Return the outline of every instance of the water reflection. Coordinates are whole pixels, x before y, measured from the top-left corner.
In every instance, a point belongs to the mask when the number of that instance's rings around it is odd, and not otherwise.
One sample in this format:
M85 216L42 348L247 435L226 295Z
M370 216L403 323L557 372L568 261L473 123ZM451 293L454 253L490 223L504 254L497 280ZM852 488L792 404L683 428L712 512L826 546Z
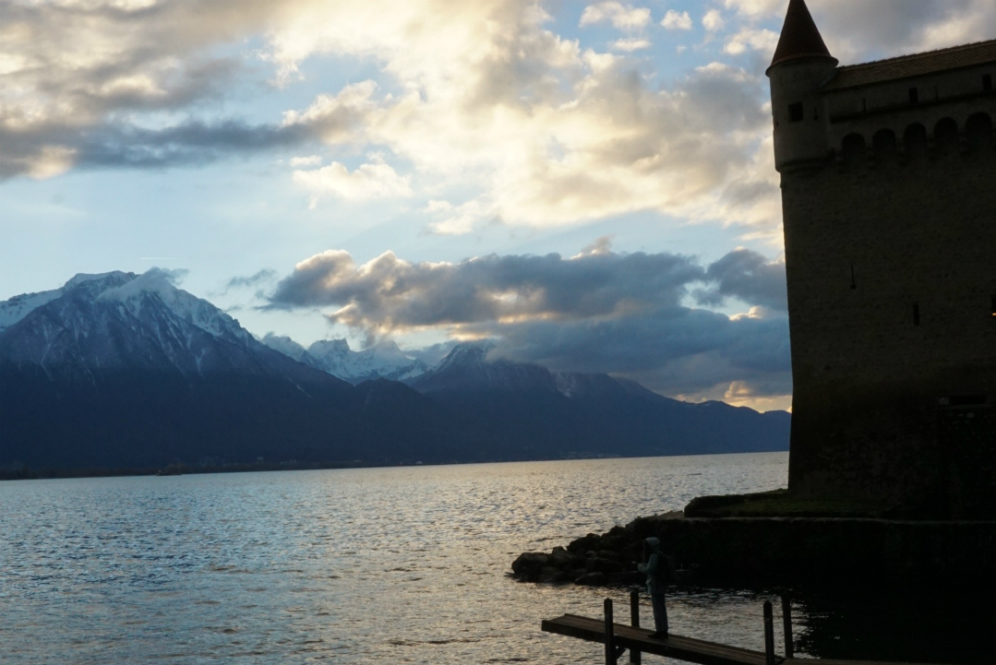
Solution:
M515 583L506 577L512 559L523 550L546 550L589 532L600 532L641 515L678 509L698 494L760 491L785 485L787 455L757 455L139 478L75 479L0 483L0 651L4 665L61 663L216 662L275 664L329 662L462 664L512 662L545 664L597 662L599 651L588 644L539 632L540 620L565 613L597 615L606 594L626 608L627 592L570 587L557 588ZM920 614L915 593L888 605L837 605L826 599L802 598L797 601L797 644L803 653L855 658L890 657L960 663L983 662L935 655L932 631L959 631L971 645L981 643L988 614L960 618L947 604ZM761 595L705 591L674 596L671 617L675 632L756 649L762 648Z

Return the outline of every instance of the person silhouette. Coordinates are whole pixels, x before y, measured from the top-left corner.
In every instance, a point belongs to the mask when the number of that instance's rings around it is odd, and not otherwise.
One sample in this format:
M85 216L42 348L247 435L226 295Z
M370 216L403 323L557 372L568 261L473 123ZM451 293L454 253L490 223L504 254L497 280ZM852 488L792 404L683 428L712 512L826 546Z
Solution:
M672 559L662 553L659 539L655 537L647 537L644 543L644 559L647 563L638 565L638 570L647 574L647 588L652 600L655 628L655 632L649 636L656 639L666 639L668 635L668 620L665 599L666 588L674 579L674 565Z

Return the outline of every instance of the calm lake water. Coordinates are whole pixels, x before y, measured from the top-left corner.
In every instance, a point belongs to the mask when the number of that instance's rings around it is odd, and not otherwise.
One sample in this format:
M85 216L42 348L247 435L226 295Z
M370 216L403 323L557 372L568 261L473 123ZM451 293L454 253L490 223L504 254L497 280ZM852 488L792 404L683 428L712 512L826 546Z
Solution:
M605 596L615 597L625 620L626 591L520 584L507 577L512 559L525 550L546 550L589 532L601 532L638 516L680 509L695 495L766 490L786 485L787 453L770 454L237 474L0 482L0 661L6 664L133 663L241 663L280 664L320 662L377 664L598 663L600 646L540 633L540 620L568 612L598 616ZM761 596L718 593L676 594L670 602L673 631L762 650ZM801 631L809 618L801 606L797 618Z

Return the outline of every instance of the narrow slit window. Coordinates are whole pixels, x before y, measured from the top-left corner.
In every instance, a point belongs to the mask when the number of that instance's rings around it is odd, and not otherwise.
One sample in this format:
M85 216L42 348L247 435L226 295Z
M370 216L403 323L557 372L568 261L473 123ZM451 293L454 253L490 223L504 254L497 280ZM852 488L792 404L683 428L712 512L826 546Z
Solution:
M914 326L920 326L920 308L918 303L913 303L913 320Z
M789 121L793 123L804 121L804 109L802 103L794 103L789 105Z
M909 89L909 98L910 104L917 104L919 101L919 95L918 88L914 87Z
M983 76L983 90L990 93L993 89L992 76L991 74L987 74Z
M994 296L991 296L991 315L994 320L996 320L996 295L992 295Z

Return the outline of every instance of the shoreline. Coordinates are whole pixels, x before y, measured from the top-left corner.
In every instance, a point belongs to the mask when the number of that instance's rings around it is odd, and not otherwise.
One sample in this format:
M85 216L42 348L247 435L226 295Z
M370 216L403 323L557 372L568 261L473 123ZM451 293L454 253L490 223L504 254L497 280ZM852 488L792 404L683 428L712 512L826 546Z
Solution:
M683 511L666 514L639 518L601 534L590 533L552 551L523 553L512 564L512 577L523 582L619 587L642 584L644 577L634 569L641 556L643 540L652 536L661 539L664 552L674 557L678 572L678 585L764 591L775 589L810 590L917 585L924 588L971 584L996 589L996 521L955 521L890 519L879 517L687 517Z

